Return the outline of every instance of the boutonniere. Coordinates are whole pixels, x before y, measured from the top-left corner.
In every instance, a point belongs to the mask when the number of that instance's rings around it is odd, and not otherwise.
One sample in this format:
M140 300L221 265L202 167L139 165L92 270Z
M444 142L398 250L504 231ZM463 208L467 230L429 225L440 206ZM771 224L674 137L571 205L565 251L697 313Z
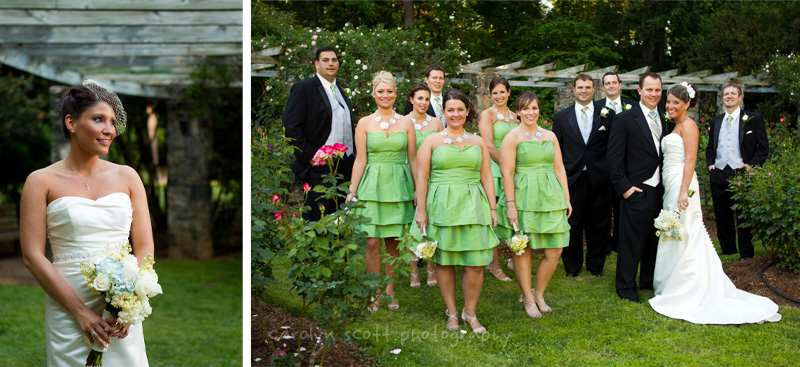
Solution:
M600 116L604 118L606 118L609 112L608 108L605 108L605 107L601 109Z
M663 119L665 123L670 123L671 121L670 117L669 117L668 113L665 112L663 115Z
M744 114L741 119L745 123L749 122L750 118L751 117L746 114Z
M624 112L625 111L632 109L630 108L632 108L631 104L626 104L622 107Z

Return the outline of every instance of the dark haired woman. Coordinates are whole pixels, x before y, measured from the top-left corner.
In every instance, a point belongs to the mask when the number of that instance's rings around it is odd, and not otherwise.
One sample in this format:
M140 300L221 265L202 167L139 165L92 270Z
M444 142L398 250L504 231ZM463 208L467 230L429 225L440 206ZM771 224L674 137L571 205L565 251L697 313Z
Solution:
M21 203L20 240L25 263L46 293L46 349L48 366L84 366L94 340L109 347L102 357L107 366L148 366L141 325L118 325L115 318L100 318L106 303L102 295L93 294L80 271L80 263L112 251L117 251L131 239L133 251L140 264L145 256L155 253L145 189L137 172L128 166L114 164L98 158L108 154L111 142L125 129L126 114L116 94L88 79L68 91L61 104L61 118L65 137L70 140L70 150L66 158L30 174L23 188ZM50 239L54 263L49 262L45 254L46 237Z
M476 114L466 95L458 90L449 90L444 97L443 108L447 126L441 133L430 136L423 143L418 151L416 186L417 213L415 218L418 228L424 228L428 237L439 245L431 260L438 264L437 278L441 294L447 307L447 329L458 330L458 322L455 298L455 266L463 266L462 290L465 304L460 317L476 333L486 332L476 318L475 312L483 281L483 268L491 262L493 250L498 241L492 229L497 223L496 205L488 149L481 137L466 132L463 127L467 121L475 119Z
M411 108L411 112L400 120L407 120L414 126L416 133L416 146L418 150L424 139L437 132L441 132L443 129L442 123L438 118L430 116L426 112L430 104L430 89L426 84L420 83L412 86L406 98L406 109ZM410 286L416 288L420 286L419 272L418 265L416 260L412 260L410 266L412 271L410 275ZM432 261L427 261L427 286L436 286L437 284L435 269L435 263Z
M675 129L661 140L661 147L664 154L662 180L665 190L663 198L663 210L680 212L680 223L684 232L681 239L669 238L662 234L661 243L658 247L654 275L655 297L649 300L654 310L666 316L701 324L732 324L774 322L781 320L777 305L768 298L751 294L736 288L724 272L721 263L703 223L698 183L695 171L699 135L696 122L688 117L687 110L696 103L696 92L690 84L683 83L672 86L668 91L666 109L669 116L675 123ZM690 189L695 195L689 194Z
M511 111L507 104L511 94L511 87L508 81L502 77L496 77L491 80L489 85L493 106L483 111L478 122L480 135L486 143L492 160L491 167L496 196L499 197L503 195L502 175L500 171L500 156L499 149L503 139L510 130L520 125L516 115ZM502 281L512 281L503 271L499 262L497 248L495 247L492 262L486 268L494 277ZM503 227L497 227L495 231L504 231ZM510 237L501 233L497 234L501 237ZM513 269L512 263L509 261L509 268Z
M569 226L567 220L572 210L570 203L566 173L555 134L537 125L540 111L538 96L527 90L519 96L516 103L516 109L522 123L508 133L501 144L501 170L503 174L504 194L499 201L500 224L510 232L515 227L529 237L528 248L520 255L514 256L514 271L523 294L519 300L523 302L526 313L531 317L542 318L541 312L553 311L544 301L544 292L557 266L562 250L569 243ZM544 256L536 269L535 289L531 289L531 249L544 249Z

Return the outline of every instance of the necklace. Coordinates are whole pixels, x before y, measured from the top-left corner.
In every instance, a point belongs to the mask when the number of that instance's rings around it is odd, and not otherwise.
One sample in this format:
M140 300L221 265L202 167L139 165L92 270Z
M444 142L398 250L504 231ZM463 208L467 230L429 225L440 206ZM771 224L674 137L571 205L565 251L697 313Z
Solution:
M69 167L79 178L85 184L87 192L88 191L90 191L90 187L88 184L88 180L90 180L97 167L90 173L90 175L87 180L83 180L79 174L74 169L68 161L68 160L65 159L64 161L66 162Z
M492 107L496 114L498 120L501 120L507 123L511 120L511 114L507 107L507 109L508 115L505 116L499 112L499 111L496 107L496 105L493 105Z
M410 117L412 121L414 124L415 129L418 131L422 129L424 127L426 127L430 124L428 124L431 120L432 119L430 115L426 115L426 119L420 124L418 124L417 125L416 120L414 117Z
M443 138L443 142L446 144L453 144L454 140L448 137L448 134L446 128L441 134ZM458 142L460 143L467 139L469 139L469 135L465 132L460 136L456 137L455 141Z
M401 118L400 114L395 113L393 117L387 122L386 121L382 122L381 116L379 115L375 117L375 121L380 123L379 125L381 129L387 130L390 126L396 124L397 120ZM375 114L378 114L377 110Z
M541 132L543 129L539 126L537 126L535 134L535 136L531 136L531 134L523 129L524 130L522 130L525 136L529 138L530 141L534 141L539 142L542 134Z

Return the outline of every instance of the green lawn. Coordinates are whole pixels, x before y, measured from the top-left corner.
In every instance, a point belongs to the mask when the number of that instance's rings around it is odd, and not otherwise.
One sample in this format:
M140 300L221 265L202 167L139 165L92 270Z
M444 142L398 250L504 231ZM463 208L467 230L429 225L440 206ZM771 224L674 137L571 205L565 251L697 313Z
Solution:
M698 325L665 317L653 311L646 300L653 296L653 291L644 291L639 294L644 303L636 304L621 300L615 295L614 274L616 255L612 254L606 262L604 278L597 278L584 271L578 278L567 278L560 264L546 292L547 302L555 311L539 319L528 318L517 299L520 293L516 282L503 283L486 274L477 312L480 321L490 332L483 337L445 331L445 306L436 287L427 287L422 276L422 288L413 289L408 286L408 277L400 278L396 292L401 308L397 311L390 311L384 306L360 325L350 326L346 335L377 357L382 365L401 366L602 366L797 366L800 360L800 309L781 306L782 322L758 325ZM267 301L284 307L298 315L300 299L286 290L291 288L287 279L286 263L278 263L276 273L278 283L267 291ZM459 308L463 306L463 298L459 289L457 299ZM724 256L722 261L732 261L739 256ZM388 352L395 348L402 348L397 356Z
M170 261L156 262L156 268L164 293L152 299L153 314L144 322L145 339L150 366L242 366L242 259L232 260L202 262ZM42 366L46 365L44 326L44 293L40 287L10 286L0 286L0 366Z

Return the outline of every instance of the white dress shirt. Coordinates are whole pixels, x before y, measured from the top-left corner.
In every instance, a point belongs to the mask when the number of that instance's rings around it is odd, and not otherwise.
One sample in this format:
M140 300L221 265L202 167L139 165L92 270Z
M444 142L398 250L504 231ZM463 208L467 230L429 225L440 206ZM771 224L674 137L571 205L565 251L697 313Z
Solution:
M660 166L657 166L653 176L642 183L652 187L656 187L660 182ZM650 136L653 140L655 145L657 154L660 156L660 135L658 131L653 131L653 127L650 127L651 132ZM652 110L646 107L640 102L640 107L648 123L648 127L650 124L650 119L649 115ZM656 115L656 123L661 127L661 120L657 108L655 109Z

